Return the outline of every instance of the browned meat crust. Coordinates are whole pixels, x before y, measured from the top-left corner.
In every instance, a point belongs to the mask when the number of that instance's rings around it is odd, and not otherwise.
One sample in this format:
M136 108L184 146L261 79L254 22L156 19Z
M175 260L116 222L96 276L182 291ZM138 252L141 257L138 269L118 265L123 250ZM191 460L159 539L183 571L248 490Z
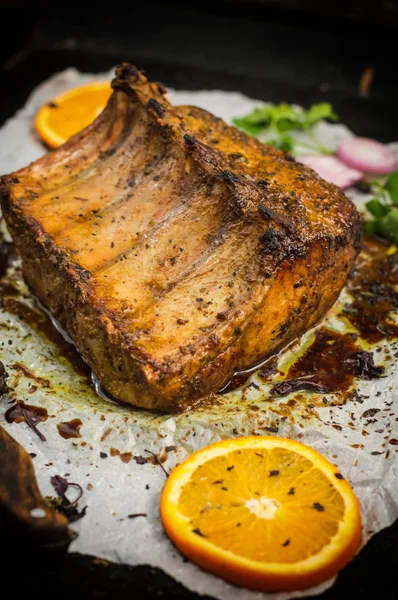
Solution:
M217 391L236 370L250 367L315 324L336 300L361 243L361 220L355 208L340 190L282 152L262 144L199 108L170 106L161 85L148 82L142 72L125 63L118 68L109 105L95 122L60 148L1 181L2 206L11 233L23 260L25 277L39 298L64 326L106 390L116 398L137 406L172 411L190 406L201 397Z

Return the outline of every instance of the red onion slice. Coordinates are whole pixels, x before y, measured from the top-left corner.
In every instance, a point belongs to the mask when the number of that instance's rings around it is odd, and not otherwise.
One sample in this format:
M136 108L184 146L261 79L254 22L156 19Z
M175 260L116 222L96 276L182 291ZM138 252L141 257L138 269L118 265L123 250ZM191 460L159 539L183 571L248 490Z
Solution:
M367 138L353 137L345 140L341 143L337 151L337 157L348 166L369 173L380 175L388 174L397 169L397 159L393 151L385 145L377 141Z
M363 172L349 167L334 156L328 155L312 155L308 156L300 156L296 158L296 160L312 168L324 179L328 182L336 185L343 189L345 189L351 186L363 177Z

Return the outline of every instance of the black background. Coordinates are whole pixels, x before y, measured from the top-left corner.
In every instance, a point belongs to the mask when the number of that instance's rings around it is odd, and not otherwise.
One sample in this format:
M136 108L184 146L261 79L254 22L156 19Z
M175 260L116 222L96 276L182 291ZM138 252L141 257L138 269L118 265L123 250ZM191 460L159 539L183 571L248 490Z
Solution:
M330 101L343 122L358 135L373 137L382 141L398 140L397 25L384 14L360 12L356 20L345 19L334 12L330 17L325 3L321 15L305 10L285 10L249 2L223 2L159 3L148 1L141 4L119 5L111 17L104 3L70 3L63 5L44 2L11 4L1 7L0 66L0 124L22 107L32 88L54 72L73 66L83 71L103 71L124 60L146 70L150 78L180 89L220 89L240 91L252 97L277 102L295 102L308 107L314 102ZM36 595L47 598L167 598L184 599L198 598L159 570L146 566L132 568L118 565L105 565L91 557L71 554L66 556L28 546L26 540L8 535L2 542L5 558L1 565L3 584L8 580L14 593ZM393 526L377 535L339 577L333 588L319 597L323 600L379 598L385 600L398 599L398 521ZM367 98L359 96L359 83L363 70L370 67L374 68L374 78Z

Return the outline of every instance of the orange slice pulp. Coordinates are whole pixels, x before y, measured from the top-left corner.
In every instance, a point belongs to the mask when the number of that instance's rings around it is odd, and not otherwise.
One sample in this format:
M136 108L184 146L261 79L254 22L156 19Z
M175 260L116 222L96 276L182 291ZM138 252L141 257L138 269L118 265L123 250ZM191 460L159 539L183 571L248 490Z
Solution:
M110 82L102 81L98 82L92 82L86 85L71 89L57 96L39 109L35 119L36 130L43 141L52 148L57 148L74 135L92 123L104 108L112 92Z
M163 489L160 508L163 525L167 534L182 553L203 568L235 584L262 591L295 590L311 587L333 576L350 561L358 549L361 537L361 520L359 503L351 487L335 466L314 450L298 442L284 438L255 436L226 440L209 446L193 454L173 470Z

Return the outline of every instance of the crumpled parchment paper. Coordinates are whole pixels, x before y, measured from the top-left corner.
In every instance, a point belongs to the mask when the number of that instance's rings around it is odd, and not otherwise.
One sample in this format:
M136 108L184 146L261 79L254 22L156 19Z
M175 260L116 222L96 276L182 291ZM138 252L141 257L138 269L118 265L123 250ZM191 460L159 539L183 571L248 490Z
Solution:
M318 593L333 581L301 593L262 594L235 587L203 571L182 557L164 534L159 515L159 498L166 476L158 464L136 462L135 457L151 458L147 450L156 453L168 471L191 452L219 439L244 434L276 434L296 438L321 452L337 465L352 484L361 504L363 523L363 544L374 533L392 523L398 515L398 447L388 442L398 436L398 379L393 356L398 344L380 343L375 350L375 364L383 364L388 376L376 380L356 382L357 396L344 405L322 406L316 394L301 393L311 399L286 409L289 396L269 400L269 385L252 375L259 389L246 386L223 396L217 404L177 415L163 416L119 405L98 395L83 376L77 375L69 361L61 355L59 349L36 329L17 316L0 309L0 359L9 371L9 400L18 399L35 406L44 406L50 415L47 421L38 425L48 441L42 442L25 423L8 424L3 416L9 406L6 396L0 405L0 423L34 456L33 460L39 485L44 495L55 495L49 477L57 474L79 483L85 492L79 506L87 505L86 516L71 526L79 535L71 546L70 551L92 554L117 562L133 565L146 563L159 567L192 590L218 599L257 600L271 598L278 600ZM36 110L58 93L91 80L111 78L109 73L95 76L68 69L40 85L31 95L24 107L0 129L0 173L6 173L24 166L45 152L34 131L33 121ZM236 93L217 91L170 91L173 103L198 105L229 121L263 103ZM322 143L332 148L351 133L344 126L321 123L316 133ZM339 301L326 317L324 324L339 331L347 331L347 324L338 314L342 304L351 300L344 289ZM64 439L58 434L57 424L75 418L82 420L81 438ZM310 331L295 345L281 355L280 364L288 362L312 337ZM16 281L24 296L23 302L35 310L41 310L21 279ZM49 383L39 385L14 366L18 362ZM351 190L349 194L361 207L368 197ZM374 419L367 419L362 415L370 408L379 410ZM146 513L146 517L128 519L130 513Z

